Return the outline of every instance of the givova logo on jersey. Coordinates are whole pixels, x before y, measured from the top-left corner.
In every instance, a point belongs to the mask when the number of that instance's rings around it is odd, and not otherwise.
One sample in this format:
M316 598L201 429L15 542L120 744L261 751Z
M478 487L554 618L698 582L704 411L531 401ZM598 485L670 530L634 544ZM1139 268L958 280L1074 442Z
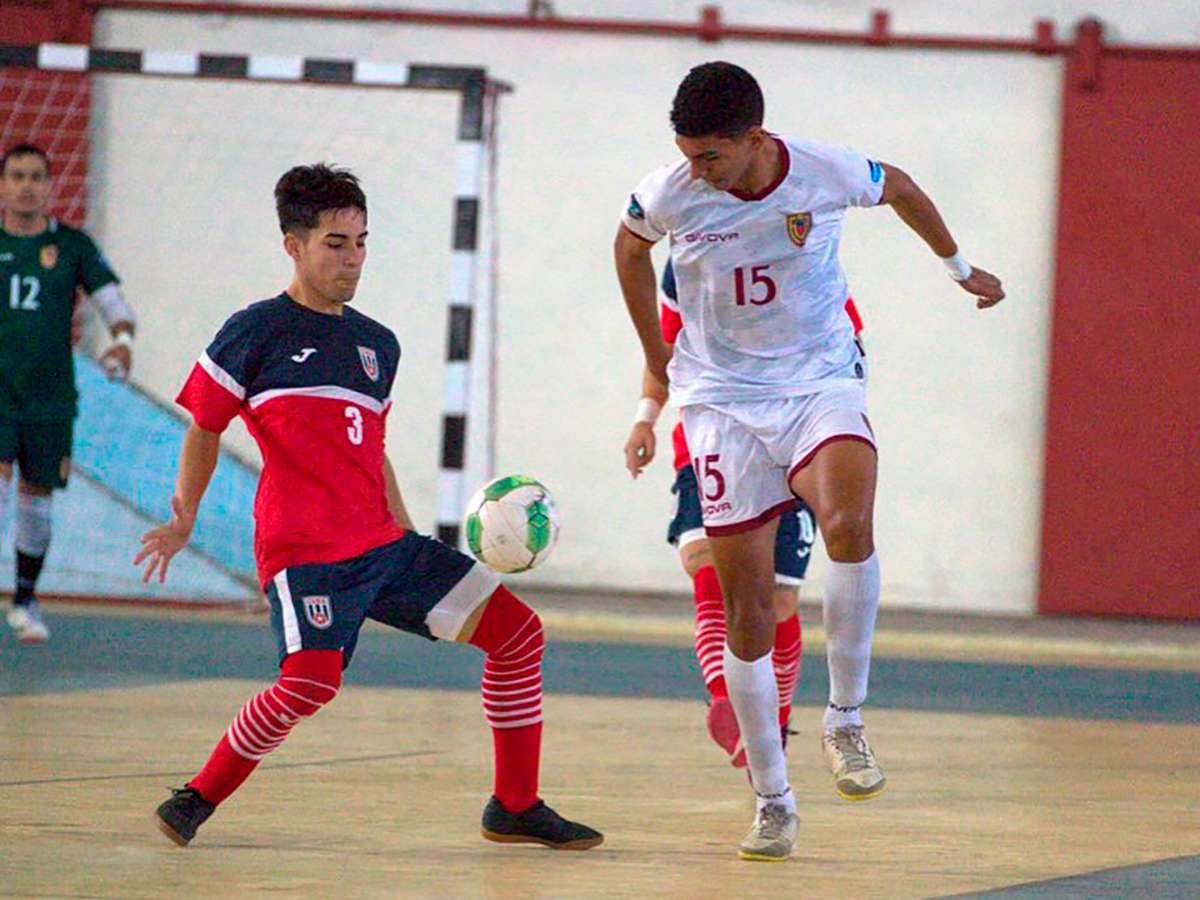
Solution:
M374 382L379 381L379 369L377 357L374 349L361 346L357 346L358 352L362 366L366 375Z
M303 596L302 600L306 619L313 627L323 630L328 629L332 623L332 606L328 595Z

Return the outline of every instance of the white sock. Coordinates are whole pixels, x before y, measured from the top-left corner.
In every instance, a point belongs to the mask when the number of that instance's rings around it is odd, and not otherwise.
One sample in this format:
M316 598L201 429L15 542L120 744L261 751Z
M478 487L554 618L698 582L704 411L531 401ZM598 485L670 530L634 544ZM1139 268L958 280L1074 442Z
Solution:
M19 493L17 507L15 545L21 553L31 556L45 556L50 542L52 495L35 495Z
M880 568L877 554L872 554L867 560L857 563L831 562L826 584L823 609L830 688L830 701L825 713L824 724L825 729L862 724L859 708L866 699L870 667L871 645L880 597Z
M2 535L7 523L7 511L11 493L12 479L0 477L0 535Z
M724 650L724 671L728 694L738 722L759 809L768 804L780 804L795 812L795 801L788 782L786 759L783 750L778 718L779 696L770 652L755 661L745 661L736 656L726 643Z

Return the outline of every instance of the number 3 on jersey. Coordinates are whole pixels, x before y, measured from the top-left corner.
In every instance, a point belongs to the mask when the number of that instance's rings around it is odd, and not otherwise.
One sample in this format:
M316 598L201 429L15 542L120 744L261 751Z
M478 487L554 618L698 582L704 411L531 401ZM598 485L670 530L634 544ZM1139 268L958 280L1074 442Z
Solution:
M350 443L356 445L361 445L363 440L363 419L361 411L355 406L346 406L344 413L345 417L349 419L350 423L346 429Z
M746 267L738 267L734 269L736 306L744 306L748 304L756 306L764 306L773 301L777 295L777 287L775 281L768 275L764 274L771 264L764 264L750 267L748 279Z

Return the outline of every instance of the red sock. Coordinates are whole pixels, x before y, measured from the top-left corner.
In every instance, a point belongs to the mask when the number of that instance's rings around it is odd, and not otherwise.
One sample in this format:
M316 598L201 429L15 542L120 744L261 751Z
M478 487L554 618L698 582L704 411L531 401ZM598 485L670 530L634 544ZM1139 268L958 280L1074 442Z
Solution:
M341 683L342 651L308 650L291 654L283 660L280 677L273 686L247 702L220 740L202 769L188 784L210 803L218 806L244 782L265 756L280 745L300 719L311 716L336 696Z
M707 690L713 698L727 698L728 694L723 671L723 654L726 641L726 622L723 596L715 567L708 565L697 571L694 577L695 623L695 649Z
M783 622L777 623L772 658L780 700L779 713L780 726L788 724L793 698L800 672L802 648L802 638L801 625L798 615L794 614Z
M542 690L541 669L544 641L541 621L535 612L502 585L492 595L470 642L486 652L481 689L485 714L493 732L495 773L493 794L509 812L521 812L537 802L542 728Z

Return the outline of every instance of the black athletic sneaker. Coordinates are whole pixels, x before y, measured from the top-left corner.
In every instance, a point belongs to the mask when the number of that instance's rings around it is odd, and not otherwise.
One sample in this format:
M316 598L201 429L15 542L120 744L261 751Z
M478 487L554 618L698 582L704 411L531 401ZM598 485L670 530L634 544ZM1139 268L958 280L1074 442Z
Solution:
M517 814L507 811L494 795L485 808L482 818L482 836L491 841L503 843L538 843L554 849L586 850L600 845L604 839L602 834L584 825L566 820L540 800L524 812Z
M186 846L195 836L197 830L214 812L215 806L207 801L193 788L186 786L180 789L172 789L172 797L161 804L156 810L155 821L160 831L179 846Z

